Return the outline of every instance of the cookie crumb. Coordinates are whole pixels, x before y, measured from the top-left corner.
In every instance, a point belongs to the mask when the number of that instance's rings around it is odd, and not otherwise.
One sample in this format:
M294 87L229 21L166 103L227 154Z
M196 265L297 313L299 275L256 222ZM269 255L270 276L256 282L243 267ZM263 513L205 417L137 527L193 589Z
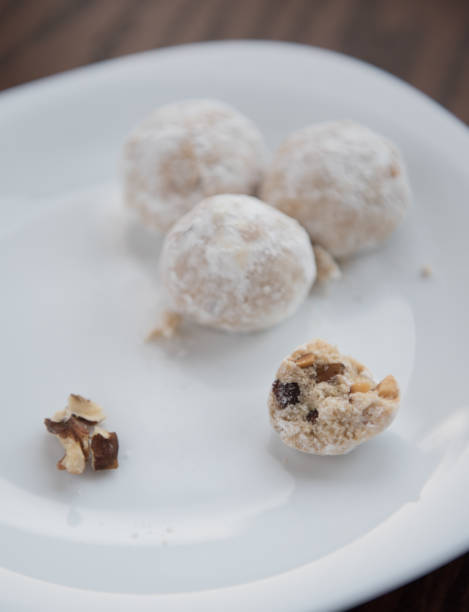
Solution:
M161 314L161 322L147 335L146 340L148 342L154 341L162 338L169 339L173 337L182 323L182 317L178 313L167 310Z
M49 432L55 435L64 448L65 454L58 462L56 467L60 470L65 470L72 474L82 474L85 468L87 460L89 456L89 448L88 427L73 415L61 422L46 418L44 421L46 427Z
M433 270L431 266L427 264L424 265L420 267L420 276L423 278L430 278L433 274Z
M339 279L342 275L339 265L328 251L319 245L313 245L313 250L315 258L317 271L316 281L320 283Z

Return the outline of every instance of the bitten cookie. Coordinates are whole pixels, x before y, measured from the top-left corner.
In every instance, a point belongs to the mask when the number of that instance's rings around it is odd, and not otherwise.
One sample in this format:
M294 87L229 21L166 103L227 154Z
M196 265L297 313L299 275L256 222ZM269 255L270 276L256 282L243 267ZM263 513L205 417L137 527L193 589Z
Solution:
M337 348L322 340L315 340L299 347L281 363L270 393L268 403L272 425L285 444L304 452L322 455L334 455L347 453L360 444L380 433L393 421L399 406L399 388L393 376L387 376L377 385L368 370L353 358L341 354Z

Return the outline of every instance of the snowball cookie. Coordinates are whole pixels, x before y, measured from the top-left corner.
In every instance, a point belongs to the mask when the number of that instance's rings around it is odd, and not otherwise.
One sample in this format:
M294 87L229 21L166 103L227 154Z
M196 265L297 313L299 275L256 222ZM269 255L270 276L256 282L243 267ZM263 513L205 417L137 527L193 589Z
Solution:
M167 231L174 222L204 198L218 193L254 193L260 182L266 155L266 151L262 136L256 126L239 112L224 103L213 100L187 100L158 108L131 133L124 146L124 197L127 204L139 211L145 221L163 231Z
M297 222L254 197L232 194L224 194L205 199L176 223L165 237L161 260L161 274L170 302L170 307L200 324L231 331L249 331L270 327L293 314L307 295L317 273L312 247L307 233Z
M410 203L410 190L403 161L397 148L389 141L365 127L351 121L343 120L312 125L294 133L285 140L276 153L261 190L262 199L295 218L307 229L314 243L318 243L336 257L344 257L378 245L395 229L402 219Z
M365 367L354 359L343 355L333 346L322 340L315 340L298 348L281 363L270 393L268 403L272 425L285 444L301 451L322 455L344 454L386 429L395 417L399 403L399 391L397 383L393 376L387 376L377 385Z

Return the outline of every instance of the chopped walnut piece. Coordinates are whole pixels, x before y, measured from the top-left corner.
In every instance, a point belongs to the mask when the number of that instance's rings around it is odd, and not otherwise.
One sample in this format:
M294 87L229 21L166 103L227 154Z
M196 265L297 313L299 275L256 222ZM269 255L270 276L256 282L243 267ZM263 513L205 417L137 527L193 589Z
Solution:
M83 420L90 424L95 424L102 421L106 418L102 408L97 404L88 399L76 394L71 394L68 399L68 403L66 408L55 413L51 419L53 421L58 422L66 420L73 416Z
M315 379L317 383L330 381L331 379L340 374L343 374L345 370L345 365L342 363L326 363L324 364L318 364L316 367L316 375Z
M68 408L68 407L56 412L51 418L50 420L54 422L59 422L64 421L70 418L71 414Z
M329 252L319 245L314 245L313 248L316 264L317 271L316 282L323 282L331 280L335 280L341 277L341 272L339 266Z
M392 375L388 375L377 385L376 389L379 396L385 399L395 400L399 398L399 390L397 382Z
M70 394L68 401L68 409L72 415L79 417L91 423L97 423L103 421L106 417L101 407L97 404L88 399L76 394Z
M59 440L63 446L65 451L65 455L57 464L57 468L60 470L65 470L72 474L82 474L86 465L86 460L81 447L77 441L70 438L59 438Z
M119 446L116 432L109 432L99 427L95 427L94 432L91 438L91 463L93 470L101 470L116 469L118 466L118 450Z
M294 360L296 364L296 365L300 367L301 368L306 368L311 366L315 363L316 359L316 357L311 353L307 353Z
M79 474L83 473L89 454L89 434L88 427L73 416L64 421L58 422L49 419L45 419L45 424L48 431L56 436L64 448L65 454L63 458L57 464L58 469L65 470L73 474Z
M360 380L353 383L350 387L350 393L355 393L359 392L362 393L366 393L370 390L372 386L370 382L365 380L360 381Z
M146 341L152 341L161 338L169 339L169 338L173 337L177 330L181 324L182 318L178 313L171 311L164 311L162 315L160 324L153 329L147 336Z
M91 454L92 466L94 470L113 469L118 467L117 457L118 449L118 442L116 433L110 433L96 426L90 440L90 427L103 420L105 416L100 406L89 400L75 394L71 394L66 408L56 413L51 419L47 418L44 420L47 430L58 438L65 450L65 455L57 464L58 469L67 471L73 474L82 474L86 466L86 462Z

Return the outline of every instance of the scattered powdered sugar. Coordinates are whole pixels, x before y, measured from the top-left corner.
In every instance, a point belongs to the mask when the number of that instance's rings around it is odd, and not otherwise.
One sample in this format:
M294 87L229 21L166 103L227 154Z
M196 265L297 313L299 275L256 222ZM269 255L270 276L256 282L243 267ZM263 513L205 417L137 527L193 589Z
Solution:
M220 193L253 193L260 182L266 159L266 151L262 136L256 126L239 112L224 103L212 100L188 100L160 107L143 121L128 137L124 150L124 176L125 198L128 204L140 211L146 221L165 231L180 217L205 197Z
M164 284L167 288L172 309L200 323L229 330L253 330L271 326L292 314L305 298L316 275L316 268L311 245L307 234L297 222L255 198L241 195L226 194L206 199L176 223L166 237L162 252L161 271Z
M290 135L278 149L261 190L262 198L300 221L309 232L313 241L324 247L334 256L346 256L363 249L375 246L387 237L402 219L410 203L410 192L403 161L397 148L390 142L366 127L348 120L313 124Z

